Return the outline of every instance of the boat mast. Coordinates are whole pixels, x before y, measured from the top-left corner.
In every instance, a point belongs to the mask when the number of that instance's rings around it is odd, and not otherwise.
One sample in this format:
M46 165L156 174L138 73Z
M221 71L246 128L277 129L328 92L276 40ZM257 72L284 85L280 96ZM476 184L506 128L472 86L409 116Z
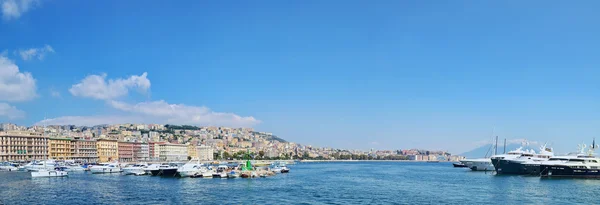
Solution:
M497 150L498 136L496 136L495 141L495 146L494 155L497 155Z
M503 154L506 154L506 137L504 140L504 150Z

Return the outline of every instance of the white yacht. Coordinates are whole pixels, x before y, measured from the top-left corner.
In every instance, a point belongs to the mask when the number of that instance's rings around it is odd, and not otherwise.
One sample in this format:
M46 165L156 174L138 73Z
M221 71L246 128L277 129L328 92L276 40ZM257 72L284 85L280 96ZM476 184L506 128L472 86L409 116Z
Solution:
M33 161L24 166L24 169L27 171L32 171L45 170L49 170L47 169L53 170L54 168L57 164L55 160L49 159L50 160L40 161Z
M140 163L142 164L136 164L128 166L122 169L124 174L127 175L142 175L146 174L144 168L148 167L148 165L144 163Z
M494 164L497 163L497 160L504 159L513 159L519 157L524 153L529 153L532 151L528 150L524 150L521 146L517 149L509 152L505 154L499 154L491 156L491 158L482 158L470 159L460 160L461 164L462 163L474 171L494 171L495 169Z
M65 171L57 167L53 170L49 169L39 170L32 172L31 173L31 177L33 178L52 177L67 177L68 175L69 174Z
M84 169L81 165L77 164L69 164L65 166L63 167L65 167L65 171L70 172L81 172L85 171L85 167Z
M181 177L185 177L194 176L198 174L200 174L200 172L202 165L199 161L194 162L190 161L189 162L182 166L177 169L177 174Z
M495 168L497 174L509 174L520 175L527 174L524 163L531 162L537 163L540 162L547 161L554 156L553 149L549 148L545 144L540 147L540 152L538 153L532 150L523 153L519 156L514 158L507 158L494 160L493 164Z
M119 164L117 163L104 163L106 164L95 165L97 166L92 166L90 169L91 173L95 173L93 174L100 173L118 173L122 171Z

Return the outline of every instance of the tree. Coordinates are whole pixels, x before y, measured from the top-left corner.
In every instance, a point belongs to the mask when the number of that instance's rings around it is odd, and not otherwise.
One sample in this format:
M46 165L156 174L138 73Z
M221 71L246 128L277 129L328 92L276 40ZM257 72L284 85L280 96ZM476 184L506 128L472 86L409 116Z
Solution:
M229 159L230 158L230 154L229 153L225 151L223 154L223 156L225 159Z
M187 157L188 161L189 161L193 158L190 156Z
M262 151L259 151L259 155L261 159L263 159L265 154L264 151L260 150Z

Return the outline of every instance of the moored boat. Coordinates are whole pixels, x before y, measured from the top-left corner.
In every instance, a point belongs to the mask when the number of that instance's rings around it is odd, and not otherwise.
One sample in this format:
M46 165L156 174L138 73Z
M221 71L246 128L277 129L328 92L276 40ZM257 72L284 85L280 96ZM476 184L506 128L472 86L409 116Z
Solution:
M510 158L499 159L495 160L494 165L497 174L501 174L522 175L529 174L526 168L526 164L536 163L540 163L548 160L554 156L552 148L548 148L545 144L540 147L540 152L538 155L535 151L531 150L523 153L518 157Z
M177 175L179 175L181 177L187 177L194 176L200 174L200 172L202 165L199 161L195 162L189 161L191 162L189 162L182 166L177 169Z
M95 174L108 173L119 173L123 170L119 167L121 166L117 163L104 163L106 164L101 164L93 166L90 169L91 173Z
M31 173L31 177L34 178L53 177L67 177L68 175L68 173L60 168L59 169L58 167L53 170L45 169L47 170L39 170L32 172Z
M143 163L141 164L136 164L128 166L122 169L124 174L127 175L144 175L145 173L144 168L148 167L147 166L147 164Z

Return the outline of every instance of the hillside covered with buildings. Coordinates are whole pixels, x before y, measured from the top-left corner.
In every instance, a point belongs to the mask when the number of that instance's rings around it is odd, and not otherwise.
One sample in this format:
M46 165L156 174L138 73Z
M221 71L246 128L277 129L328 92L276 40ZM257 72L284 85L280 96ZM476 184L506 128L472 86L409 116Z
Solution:
M428 161L432 160L449 161L455 161L461 158L442 151L431 151L414 149L406 150L373 150L369 151L349 150L309 146L287 141L270 133L256 131L251 128L205 127L183 125L139 124L127 124L101 125L90 127L67 125L34 126L28 127L6 123L0 125L0 161L26 161L46 159L67 160L72 160L84 162L104 162L118 160L123 162L144 161L183 161L191 159L198 159L203 161L243 159L249 157L255 159L305 159L328 160L407 160Z

